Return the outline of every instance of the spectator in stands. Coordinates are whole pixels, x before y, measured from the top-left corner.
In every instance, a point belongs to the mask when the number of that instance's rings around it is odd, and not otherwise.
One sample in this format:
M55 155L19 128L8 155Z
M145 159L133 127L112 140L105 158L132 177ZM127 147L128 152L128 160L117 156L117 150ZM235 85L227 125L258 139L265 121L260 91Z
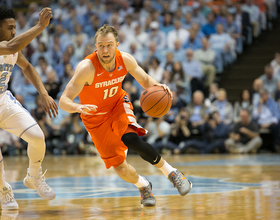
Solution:
M210 107L214 101L216 101L218 97L218 91L219 87L217 83L212 83L209 87L209 93L208 98L205 99L205 105L208 107Z
M40 76L43 83L45 83L47 80L47 76L50 71L53 71L53 67L50 65L48 63L44 57L39 57L38 61L38 65L35 66L36 71L37 71Z
M267 90L272 97L274 97L274 95L277 89L278 78L274 75L274 70L270 64L268 64L264 67L264 71L265 73L259 77L262 80L263 84L263 88Z
M226 5L220 5L218 11L217 9L216 21L215 19L216 23L224 24L222 25L226 26L227 20L227 18L226 18L228 11L227 13L227 9Z
M192 126L193 129L197 129L201 135L202 133L204 124L207 120L209 115L209 109L204 103L204 94L202 93L203 92L198 90L194 92L193 95L192 103L187 106L187 110L190 117L189 120L191 122Z
M49 48L49 55L50 53L53 61L53 65L55 65L59 63L60 59L62 56L62 49L60 41L60 37L56 34L53 39L53 43L52 47Z
M134 8L130 6L130 5L129 1L121 1L120 4L121 2L121 7L119 11L119 15L121 18L125 18L128 14L129 15L133 14L134 10Z
M135 39L135 42L139 48L140 49L144 48L146 45L146 43L148 39L148 34L146 32L142 31L141 32L141 28L138 24L135 28L135 37L134 35Z
M183 108L184 109L181 109L177 115L176 115L174 123L171 124L171 133L169 138L169 142L166 144L168 145L174 149L174 153L179 152L181 151L178 148L182 145L184 145L184 142L190 138L191 136L191 124L189 121L189 116L187 111Z
M250 22L253 27L253 35L256 39L258 37L259 33L259 28L260 10L254 3L254 0L246 0L244 5L242 6L242 10L248 13L250 17Z
M74 51L74 54L78 61L82 61L80 60L84 59L85 43L83 40L83 38L80 34L78 37L77 35L76 41L77 42L73 43L75 53Z
M203 140L190 140L186 141L182 144L179 146L181 153L187 151L190 147L194 147L198 149L201 153L210 153L214 151L215 150L219 152L219 153L223 153L226 151L225 148L224 142L228 136L229 131L227 125L224 124L220 118L219 113L215 111L211 114L210 115L208 121L203 128Z
M183 28L187 29L187 30L191 29L192 23L193 23L192 18L192 13L191 12L187 12L185 15L183 22Z
M216 69L214 65L215 55L215 51L211 49L207 38L203 38L201 41L202 47L201 49L196 49L198 50L194 51L194 59L200 61L200 62L202 65L203 72L206 77L205 84L206 87L209 87L214 81L216 73Z
M146 46L147 46L151 43L149 42L154 42L159 50L164 49L165 49L166 44L166 40L165 33L163 31L159 30L159 23L157 21L153 21L150 23L150 27L151 31L152 32L148 33L148 37L146 42Z
M240 122L241 119L239 114L240 110L245 109L248 111L250 117L252 116L253 110L254 106L253 108L252 98L250 93L249 90L246 89L242 91L239 98L239 101L236 101L234 104L234 110L233 112L234 116L233 120L235 124L239 122Z
M251 120L251 115L247 109L241 109L238 114L240 115L240 121L235 123L233 130L230 134L228 139L225 142L226 147L229 151L231 153L256 153L258 149L262 144L262 140L259 135L259 130L257 124Z
M224 32L224 26L221 24L217 24L216 29L217 33L210 36L209 41L210 44L212 49L218 54L222 54L224 58L224 60L226 64L230 64L234 61L235 57L235 50L234 41L230 36L229 34Z
M231 38L235 40L236 44L236 49L238 53L242 53L243 49L243 39L241 38L242 34L241 33L241 28L240 30L237 24L236 24L234 20L234 16L233 15L228 13L226 17L225 29L226 33L228 33L231 37Z
M189 31L190 35L189 39L187 41L183 46L184 49L189 48L193 50L200 49L201 47L201 40L197 34L198 33L193 30L191 28Z
M55 71L52 71L48 72L47 76L47 80L44 84L45 87L49 95L50 96L55 100L57 98L57 94L59 93L61 82L58 81L57 76Z
M119 46L118 47L119 50L125 52L129 52L131 42L127 37L127 36L124 32L120 31L118 33Z
M16 34L19 35L20 35L20 34L25 32L31 28L29 23L27 22L25 17L23 13L24 12L19 12L17 13L16 28L17 26Z
M280 107L280 81L278 81L277 90L275 94L275 99L278 103Z
M200 0L198 1L200 5L200 13L206 18L208 15L212 10L210 7L208 7L205 0Z
M166 121L169 123L173 123L175 121L175 117L179 114L181 108L182 109L185 105L185 104L180 98L175 90L171 90L173 98L172 101L172 105L170 109L166 115Z
M208 16L207 17L207 22L206 24L202 26L202 32L208 37L212 34L216 33L216 27L215 16L214 12L209 12Z
M242 10L242 3L240 2L236 2L236 6L235 21L237 25L241 31L243 36L245 37L245 41L247 45L252 43L252 30L250 20L250 16L248 12Z
M167 35L170 31L174 29L173 23L172 21L173 19L171 14L170 13L166 13L165 15L164 13L164 18L163 23L160 27L160 30L164 32Z
M135 58L137 62L141 65L143 61L143 57L141 52L139 51L138 46L136 43L132 42L130 45L129 49L129 53Z
M127 35L127 36L129 39L131 35L132 40L134 37L134 33L135 27L137 24L138 23L134 22L133 23L132 16L131 14L127 14L125 17L125 23L121 25L120 30Z
M176 85L176 89L178 97L185 103L189 103L191 99L191 92L189 76L186 75L183 70L181 62L177 61L176 60L173 64L173 65L171 73L171 80L170 78L171 83L175 83Z
M161 62L164 59L162 55L157 49L156 44L153 42L152 41L149 45L149 50L145 51L143 51L143 55L144 59L143 64L142 62L143 67L147 69L149 64L150 64L152 58L155 57Z
M134 101L139 100L138 91L137 92L137 87L133 86L132 81L128 80L125 80L124 84L123 82L123 89L128 93L130 101L132 102L130 103L134 103Z
M83 44L87 43L87 42L89 38L89 36L85 33L83 32L82 25L81 25L78 23L74 25L74 32L71 37L71 40L73 44L77 43L77 38L81 38Z
M274 71L273 71L275 76L279 79L277 80L280 80L280 53L278 52L276 52L275 55L274 59L270 62L270 64L272 67Z
M147 142L153 146L155 147L156 146L156 142L160 142L160 146L162 144L166 144L169 138L169 136L171 132L171 127L169 123L164 120L164 117L161 117L153 119L152 117L149 117L145 126L145 129L149 130L148 134L147 135Z
M232 105L227 99L227 94L225 89L220 88L218 91L218 96L217 100L213 102L210 108L210 112L212 112L217 111L222 122L223 122L228 126L230 126L232 124L233 118L233 109Z
M262 89L263 89L263 83L261 79L257 78L258 79L255 79L253 83L253 87L251 93L252 98L252 102L254 106L258 104L259 103L260 95L259 91Z
M113 12L111 7L112 7L111 3L108 1L109 2L105 2L105 10L99 14L100 23L102 26L105 22L106 24L107 19L111 16Z
M204 15L200 12L200 4L198 2L194 2L192 6L192 21L199 24L201 26L202 26L206 24L206 20Z
M185 54L185 50L183 48L180 40L178 38L174 43L174 49L170 51L174 54L174 61L182 61L180 62L184 61Z
M201 30L200 25L196 23L193 23L191 27L191 31L192 30L196 32L196 35L200 40L205 37L205 35Z
M202 68L202 64L198 61L193 59L193 50L191 49L187 49L186 54L187 59L186 60L183 64L182 66L185 74L185 78L191 78L191 85L192 93L197 90L202 90L203 92L204 88L203 84L204 82L204 76Z
M260 92L261 96L259 102L255 107L254 105L253 116L254 120L256 120L260 128L267 129L269 129L272 134L274 138L274 146L276 150L280 150L279 147L279 124L280 116L279 105L270 96L268 91L264 89L263 88Z
M67 46L70 44L72 44L71 37L69 33L63 28L63 25L59 24L57 24L54 29L55 29L53 34L50 38L50 43L53 47L54 43L54 36L59 36L60 48L61 46L61 51L65 51ZM33 42L32 40L31 44Z
M170 49L174 49L174 43L178 38L181 41L182 45L187 42L190 36L190 35L189 31L183 28L182 27L182 22L180 20L176 20L174 24L175 29L169 32L167 36L167 47Z
M94 36L97 29L100 25L99 24L100 20L98 18L96 14L91 14L89 18L89 20L85 26L83 27L83 31L90 37ZM98 20L98 24L97 22Z
M48 61L48 62L51 66L52 64L53 63L51 54L48 52L47 47L44 42L39 42L38 49L32 54L31 59L31 63L34 67L35 66L39 63L38 62L39 57L44 57L46 61L47 59Z
M68 54L70 58L70 63L73 65L71 66L76 66L78 62L79 62L77 57L75 55L75 50L73 45L71 44L72 45L68 45L66 49L66 53Z
M151 58L150 64L148 70L148 72L147 73L157 81L159 82L161 81L163 77L164 69L159 66L160 62L159 61L156 57L152 57L154 58Z
M160 65L161 67L169 72L171 72L173 67L174 61L174 56L173 52L168 52L165 57L163 61L162 61Z

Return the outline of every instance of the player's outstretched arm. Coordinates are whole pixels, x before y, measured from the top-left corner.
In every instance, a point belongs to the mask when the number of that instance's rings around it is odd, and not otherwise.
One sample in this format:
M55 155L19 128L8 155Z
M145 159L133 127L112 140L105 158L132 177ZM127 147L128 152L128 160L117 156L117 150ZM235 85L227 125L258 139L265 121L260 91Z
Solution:
M23 49L24 48L38 35L49 25L50 20L52 17L52 13L50 8L44 8L40 11L39 16L39 20L38 24L33 27L29 30L17 36L11 40L9 41L4 41L0 42L0 55L6 55L13 54Z
M170 90L165 84L161 84L158 82L144 71L138 64L134 57L128 53L122 52L121 51L126 68L130 74L134 77L143 88L146 89L154 85L161 86L171 95L172 98L172 94Z
M95 69L91 61L87 59L81 61L77 67L75 71L74 75L67 85L59 101L59 107L65 111L71 113L79 112L85 115L91 115L90 111L96 111L97 106L93 105L84 105L73 102L74 98L79 95L83 88L86 84L90 85L93 81L94 76L95 72Z
M39 75L35 69L26 59L22 54L20 51L18 55L17 65L21 68L23 73L25 76L33 85L37 90L41 97L43 107L45 111L49 116L50 118L55 117L58 113L58 108L54 100L48 94L43 84Z

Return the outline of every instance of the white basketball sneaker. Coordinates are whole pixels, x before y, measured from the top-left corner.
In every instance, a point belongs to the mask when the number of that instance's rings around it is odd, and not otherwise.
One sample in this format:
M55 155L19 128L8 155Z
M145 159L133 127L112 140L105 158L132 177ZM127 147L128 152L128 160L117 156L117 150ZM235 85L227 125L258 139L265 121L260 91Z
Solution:
M50 186L49 187L45 181L45 174L47 170L46 169L44 173L43 174L40 167L40 171L39 174L35 177L31 177L29 174L29 169L27 169L27 174L23 181L24 185L29 188L37 190L38 195L42 197L44 199L50 200L55 199L56 195L55 193Z
M19 208L18 204L14 198L14 195L12 191L12 186L11 188L10 184L6 183L4 188L1 191L0 189L1 199L2 210L8 210L19 209Z

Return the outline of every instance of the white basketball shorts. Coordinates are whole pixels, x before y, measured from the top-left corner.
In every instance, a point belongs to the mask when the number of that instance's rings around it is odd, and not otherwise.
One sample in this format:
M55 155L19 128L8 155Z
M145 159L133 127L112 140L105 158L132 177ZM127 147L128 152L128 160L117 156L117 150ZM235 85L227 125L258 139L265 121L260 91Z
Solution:
M0 128L9 132L19 137L28 129L38 123L35 120L30 114L16 99L11 93L8 89L7 91L0 95Z

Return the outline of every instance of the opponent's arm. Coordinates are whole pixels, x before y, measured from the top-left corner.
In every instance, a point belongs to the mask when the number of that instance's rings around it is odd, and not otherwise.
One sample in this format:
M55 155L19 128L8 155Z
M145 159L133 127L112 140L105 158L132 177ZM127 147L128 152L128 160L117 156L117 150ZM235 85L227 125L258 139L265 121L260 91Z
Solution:
M86 59L82 61L81 61L77 67L75 71L74 75L67 85L59 101L59 107L65 111L71 113L73 113L78 112L86 115L90 114L89 111L96 111L97 106L93 105L84 105L73 102L74 98L79 95L83 88L86 84L90 85L93 81L93 77L95 73L95 69L93 65L90 60Z
M55 118L58 113L58 108L55 102L48 94L43 84L39 75L35 69L27 60L22 54L20 51L18 54L18 59L16 64L21 68L24 75L32 84L37 90L42 100L42 104L44 109L48 114L51 119L53 114ZM51 114L52 111L52 115Z
M48 26L49 22L52 17L52 13L50 8L44 8L40 11L39 16L39 20L38 24L33 27L29 30L17 36L11 40L9 41L4 41L0 42L0 55L6 55L13 54L23 49L24 48L38 35Z
M134 57L131 55L127 53L123 52L121 52L126 68L131 75L135 78L144 89L146 89L150 87L155 85L162 86L170 95L172 98L172 94L170 90L165 84L161 84L158 82L144 71L138 64Z

